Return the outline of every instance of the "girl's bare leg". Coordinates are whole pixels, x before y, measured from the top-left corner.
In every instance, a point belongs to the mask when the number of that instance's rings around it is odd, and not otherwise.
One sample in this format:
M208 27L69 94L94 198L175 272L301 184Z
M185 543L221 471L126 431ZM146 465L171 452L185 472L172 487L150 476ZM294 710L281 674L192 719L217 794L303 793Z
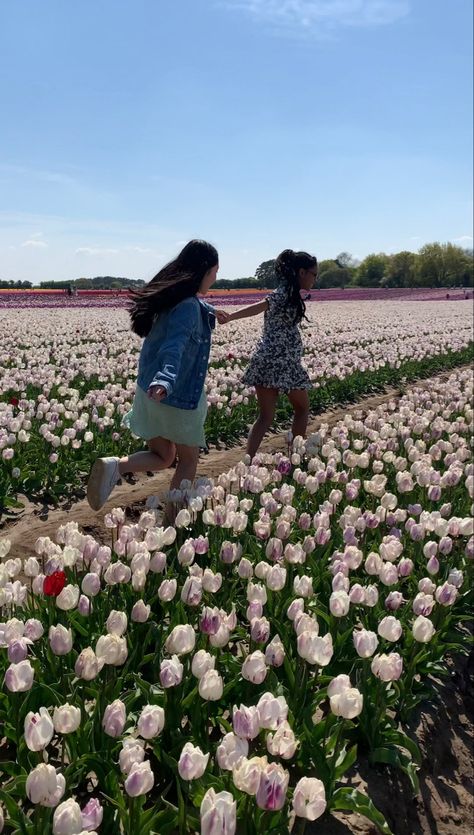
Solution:
M306 433L310 410L310 406L308 392L303 389L295 389L288 392L288 398L294 410L294 416L292 428L293 437L300 436L305 437Z
M176 456L176 448L175 444L168 440L160 437L156 437L147 441L149 451L138 452L120 459L119 464L119 470L120 474L140 472L153 472L162 470L171 466Z
M187 480L192 483L195 480L200 451L198 447L193 447L177 444L176 446L177 462L177 466L170 484L170 490L179 489L183 480ZM168 503L166 507L166 515L168 520L172 525L178 509L174 503Z
M278 390L276 389L257 386L256 389L256 394L259 406L259 415L251 429L248 437L247 446L247 453L252 459L257 451L262 441L264 436L269 429L273 421L278 397Z

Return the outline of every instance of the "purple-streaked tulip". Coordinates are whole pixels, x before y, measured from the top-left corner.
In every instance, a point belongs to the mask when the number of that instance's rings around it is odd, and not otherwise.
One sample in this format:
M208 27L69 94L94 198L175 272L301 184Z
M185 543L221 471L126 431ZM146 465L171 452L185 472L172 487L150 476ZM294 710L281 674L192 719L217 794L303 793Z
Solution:
M38 713L30 712L26 715L24 722L24 735L26 744L30 751L40 751L47 747L53 738L54 732L54 724L48 711L45 707L41 707Z
M403 603L403 596L401 592L395 591L391 591L385 600L385 608L390 611L396 611L400 608Z
M265 810L274 812L282 809L285 803L289 780L289 773L280 765L275 763L271 763L262 770L259 787L256 796L256 802L258 807Z
M165 689L179 685L182 680L184 668L177 655L173 655L170 659L165 659L161 662L160 669L160 680L161 684Z
M243 739L254 739L258 736L260 729L260 725L258 709L255 705L248 707L241 704L239 709L234 705L232 721L234 734Z

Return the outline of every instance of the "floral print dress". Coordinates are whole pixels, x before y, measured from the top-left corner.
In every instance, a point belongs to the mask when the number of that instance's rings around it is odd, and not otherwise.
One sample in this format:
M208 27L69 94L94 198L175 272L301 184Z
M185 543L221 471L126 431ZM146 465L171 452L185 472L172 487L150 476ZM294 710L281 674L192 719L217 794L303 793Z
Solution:
M303 345L298 323L294 321L293 312L289 306L285 288L279 288L267 297L268 307L265 312L263 332L243 378L244 385L278 389L285 392L295 389L311 389L312 385L308 374L301 364Z

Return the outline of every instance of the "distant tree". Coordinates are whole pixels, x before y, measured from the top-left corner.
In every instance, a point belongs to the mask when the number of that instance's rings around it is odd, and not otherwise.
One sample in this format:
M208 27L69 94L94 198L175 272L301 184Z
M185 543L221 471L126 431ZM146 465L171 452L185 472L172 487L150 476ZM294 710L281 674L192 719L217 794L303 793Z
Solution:
M337 256L334 260L337 265L342 268L353 268L357 266L357 262L349 252L343 251L337 255Z
M28 289L33 286L30 281L22 280L0 280L0 289L14 288L23 289Z
M259 287L272 288L277 286L277 280L275 272L275 259L271 259L260 264L255 273L255 277Z
M369 254L358 266L355 280L357 285L364 287L376 287L380 286L389 262L389 258L385 253Z
M404 287L411 287L415 285L417 255L409 251L402 251L389 257L385 272L382 281L382 286L403 288Z
M469 251L450 243L443 244L435 242L424 245L419 251L417 267L417 283L423 286L437 287L468 286L472 285L473 267L473 259Z
M339 266L338 259L333 260L324 260L319 263L319 273L316 286L321 289L325 289L333 287L344 287L351 283L352 275L352 271L349 267Z

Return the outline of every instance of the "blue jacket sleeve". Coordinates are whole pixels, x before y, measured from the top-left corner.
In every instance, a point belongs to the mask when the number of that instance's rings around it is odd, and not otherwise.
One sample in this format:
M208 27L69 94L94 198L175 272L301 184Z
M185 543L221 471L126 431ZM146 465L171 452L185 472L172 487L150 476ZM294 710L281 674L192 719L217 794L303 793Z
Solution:
M165 336L159 347L156 359L156 365L158 369L149 386L161 386L166 390L168 395L172 392L178 376L183 356L189 341L196 329L198 320L199 310L194 301L186 300L169 311Z

